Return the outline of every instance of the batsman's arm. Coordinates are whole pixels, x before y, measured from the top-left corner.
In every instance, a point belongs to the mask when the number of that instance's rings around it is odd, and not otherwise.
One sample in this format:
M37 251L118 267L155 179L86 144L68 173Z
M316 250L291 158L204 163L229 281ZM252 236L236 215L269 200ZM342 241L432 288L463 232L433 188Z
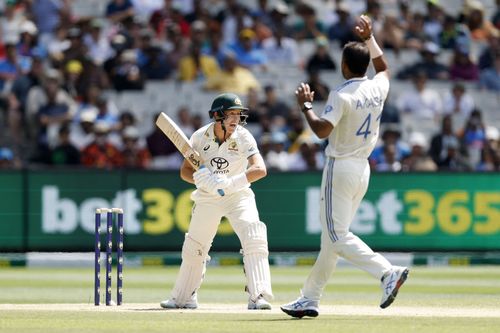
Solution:
M267 175L267 169L265 165L265 163L261 155L262 154L255 154L251 156L248 159L249 166L245 172L248 182L251 183L263 178Z
M194 184L193 173L196 171L187 160L184 160L181 166L180 171L180 178L189 183Z

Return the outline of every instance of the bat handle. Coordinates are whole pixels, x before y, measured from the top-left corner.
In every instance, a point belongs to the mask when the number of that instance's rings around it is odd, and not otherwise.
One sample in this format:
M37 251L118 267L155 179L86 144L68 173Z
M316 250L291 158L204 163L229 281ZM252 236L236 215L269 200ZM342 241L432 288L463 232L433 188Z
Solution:
M224 196L225 194L223 190L224 189L217 189L217 191L220 196ZM201 165L200 168L201 170L201 168L205 168L205 165Z

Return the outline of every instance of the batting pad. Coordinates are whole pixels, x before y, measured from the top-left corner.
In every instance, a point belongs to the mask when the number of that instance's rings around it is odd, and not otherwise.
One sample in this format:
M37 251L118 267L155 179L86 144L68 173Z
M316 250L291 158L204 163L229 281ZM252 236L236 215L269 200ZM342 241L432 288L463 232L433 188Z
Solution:
M247 281L247 290L250 294L250 298L254 301L261 295L267 300L269 301L273 299L270 271L268 259L267 229L265 224L261 222L258 222L249 224L243 235L242 244L243 250L242 250L245 274Z
M182 307L190 300L192 296L197 290L200 287L203 280L206 268L206 263L210 258L208 255L208 249L203 247L202 245L190 237L186 234L182 250L182 262L176 281L175 286L172 292L172 296L176 301L177 306Z

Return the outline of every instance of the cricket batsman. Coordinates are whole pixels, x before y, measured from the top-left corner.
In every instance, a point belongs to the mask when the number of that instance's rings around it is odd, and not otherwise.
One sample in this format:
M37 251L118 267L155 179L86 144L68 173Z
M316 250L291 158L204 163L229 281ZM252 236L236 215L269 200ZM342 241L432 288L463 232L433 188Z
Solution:
M185 160L181 166L180 175L182 179L197 186L191 197L194 202L190 224L182 248L182 263L170 298L160 303L161 307L168 309L176 309L181 308L194 309L198 308L197 292L203 280L207 262L210 258L208 254L222 217L226 217L239 238L242 248L244 267L247 282L246 289L249 294L248 310L270 310L272 306L269 302L273 297L268 257L267 228L260 220L254 194L249 185L267 175L266 167L255 140L249 131L242 126L246 124L245 108L236 94L225 93L216 97L208 114L214 121L197 130L190 139L193 148L200 154L206 166L197 171Z

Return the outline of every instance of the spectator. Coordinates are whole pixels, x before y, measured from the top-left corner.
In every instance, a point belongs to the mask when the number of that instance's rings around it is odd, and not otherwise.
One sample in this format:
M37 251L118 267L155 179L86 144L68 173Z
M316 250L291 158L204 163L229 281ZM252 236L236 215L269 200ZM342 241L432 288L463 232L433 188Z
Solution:
M36 55L41 56L45 56L45 45L37 46L38 42L38 30L33 22L26 20L21 24L20 35L20 39L17 45L18 55L21 57L26 57L30 58Z
M140 66L141 70L145 77L145 79L154 80L163 80L168 79L172 71L171 65L168 63L166 55L159 45L156 43L154 43L145 50L145 63Z
M467 155L471 164L474 169L477 169L481 163L482 151L485 146L486 142L486 137L485 126L482 120L482 115L480 110L476 109L471 112L464 129L462 130L461 137L462 143L466 149Z
M138 143L139 139L139 133L137 129L132 126L128 126L123 130L122 137L124 147L121 153L122 153L124 160L124 167L129 168L138 168L143 169L149 167L151 162L151 156L147 148L141 148Z
M254 20L258 20L262 25L269 27L271 27L272 23L272 19L270 14L270 10L268 10L268 1L266 0L261 0L257 1L257 8L252 11L251 16L252 16Z
M68 125L63 125L59 130L59 138L57 146L52 150L51 157L51 164L60 166L62 165L66 166L71 165L80 165L80 152L78 148L71 143L70 138L70 129Z
M397 79L409 79L413 77L418 72L425 72L429 79L435 79L446 80L448 77L448 68L441 64L436 61L436 57L439 53L439 46L432 42L427 42L423 45L423 49L421 51L422 60L414 64L404 68L397 74Z
M189 81L200 80L205 81L206 79L215 75L220 71L218 64L215 58L210 55L202 54L201 49L199 44L192 44L190 50L190 54L185 56L180 60L179 65L179 79L182 81Z
M238 34L242 29L249 28L253 27L253 22L252 18L248 14L246 8L241 4L234 0L230 1L227 1L227 8L222 12L218 16L218 20L222 22L222 31L223 45L232 45L236 43L238 39Z
M2 39L3 41L8 40L15 41L19 40L20 35L21 31L21 26L25 18L25 14L16 10L16 4L17 0L6 0L5 3L5 7L2 14L2 17L0 17L0 30L3 38Z
M384 129L381 136L382 144L376 147L370 155L369 160L372 169L382 171L391 167L396 161L400 162L410 154L410 147L405 142L401 140L401 133L399 125L395 124L388 124L382 127ZM387 153L391 157L393 154L394 161L387 161L386 158L388 157ZM394 152L392 148L387 149L386 146L394 146ZM382 167L376 167L381 164L386 165Z
M119 150L115 146L108 142L108 136L110 129L108 125L104 122L96 122L94 128L94 133L95 137L92 143L84 148L81 155L81 162L84 166L102 169L111 169L123 166L123 156Z
M81 63L77 60L71 60L66 64L64 74L65 78L64 82L63 87L73 99L78 101L82 100L85 93L84 91L87 87L86 82L84 82L82 77L83 67Z
M261 49L257 48L255 32L251 29L247 28L242 30L239 34L239 41L231 46L231 50L235 53L239 65L245 67L249 69L265 69L268 61L265 55Z
M294 31L293 35L296 40L300 41L306 39L314 39L321 36L325 35L325 29L321 21L317 19L317 16L315 10L312 6L305 2L303 1L297 3L295 8L296 12L300 19L293 27Z
M11 169L16 168L16 169L21 167L21 163L19 159L15 157L13 152L10 148L4 147L0 147L0 169Z
M300 147L304 142L308 144L313 142L313 135L312 131L304 126L304 120L301 114L297 112L292 112L287 119L287 124L288 130L287 134L290 145L287 151L291 154L300 151Z
M71 121L74 110L70 109L70 105L64 102L60 102L58 99L58 87L57 83L53 81L46 82L45 90L47 99L46 103L42 104L37 112L37 116L39 128L38 142L40 146L53 148L55 146L60 127Z
M306 71L316 70L320 71L321 70L328 70L335 71L337 66L332 58L329 53L329 49L328 40L324 36L316 37L316 43L317 47L313 55L308 59L306 67Z
M281 132L274 132L271 136L270 150L265 157L266 165L269 170L282 171L288 171L290 164L289 155L286 149L287 141L287 137L285 133Z
M149 151L152 157L151 168L158 169L179 169L183 161L182 156L178 152L175 146L154 123L154 128L152 133L148 135L146 139L148 151ZM154 118L155 122L159 114L158 114Z
M84 43L88 50L88 54L92 60L94 64L99 66L103 64L106 60L110 59L114 54L114 52L111 46L108 38L104 35L102 30L103 26L103 22L97 18L93 18L90 23L90 32L84 36Z
M279 98L273 85L267 85L264 89L265 94L265 98L263 102L259 106L263 113L267 114L271 118L279 116L286 118L292 111L289 105Z
M335 10L338 16L338 21L333 24L328 30L328 38L333 41L338 41L340 47L342 47L348 42L357 39L353 31L355 24L354 20L350 13L348 5L343 1L338 2Z
M108 4L106 8L105 16L112 22L116 24L121 22L130 17L134 17L134 10L132 2L129 0L111 0Z
M231 91L240 95L246 95L251 88L260 90L260 84L252 73L248 69L238 66L236 58L233 53L227 52L225 56L223 70L208 79L204 87L209 90L226 91Z
M453 50L457 47L459 43L470 44L470 34L467 27L463 24L459 24L453 16L446 15L443 26L443 28L439 36L440 46L445 49L449 49Z
M5 44L6 50L6 58L0 60L0 91L10 90L10 88L14 81L20 76L29 72L31 64L29 58L23 57L19 57L17 53L16 46L14 43L8 42Z
M289 6L282 0L275 0L270 13L271 19L271 23L270 27L272 31L278 31L278 30L282 32L283 36L288 37L292 37L292 30L287 24L288 15L290 14Z
M71 5L69 0L61 0L57 1L51 0L38 0L34 1L31 1L31 12L34 18L34 21L40 33L39 40L40 45L47 45L48 41L52 39L52 35L57 26L70 22L71 12Z
M193 23L197 21L201 23L201 20L206 19L209 14L207 9L205 5L202 0L193 0L193 7L191 12L185 15L185 18L187 22L191 23L191 29L192 27L191 33L193 30Z
M269 65L271 68L275 65L299 66L301 60L297 44L295 40L285 35L284 27L277 27L274 32L273 36L264 40L262 43L262 48L264 53L268 60Z
M188 107L184 106L178 109L177 116L177 124L179 127L188 138L193 134L195 130L194 130L191 119L191 115Z
M245 104L247 106L248 110L246 114L248 115L246 121L248 125L252 126L252 124L256 124L256 127L261 127L257 125L259 124L260 118L266 111L260 105L259 96L259 92L255 89L249 89L247 96L247 100ZM252 133L257 139L259 135L252 132Z
M119 126L118 112L115 105L113 101L107 99L104 94L100 94L96 100L96 105L97 111L96 120L98 122L105 122L111 130L116 130ZM127 114L124 111L121 116L123 117L123 114Z
M47 48L48 54L51 60L58 63L62 62L64 56L64 52L70 48L72 42L68 38L68 28L60 24L56 29L54 33L54 37L49 41Z
M61 88L62 78L58 70L54 69L49 69L44 74L42 85L38 86L39 85L34 86L29 90L26 102L26 121L28 125L29 136L34 137L36 132L38 132L38 113L41 107L47 104L49 92L53 89L57 89L55 104L63 104L68 106L70 114L74 114L77 106L75 102L68 93Z
M7 95L8 106L7 106L9 113L8 117L9 121L9 127L12 131L13 138L19 142L22 135L30 138L33 133L28 130L28 125L26 119L26 106L28 94L32 87L41 85L41 83L43 76L43 64L42 59L38 57L34 57L32 60L31 68L29 72L16 78L12 85L11 92Z
M124 147L123 138L123 134L125 129L129 127L136 127L136 119L132 112L125 110L120 113L118 118L114 117L112 118L112 122L107 122L111 130L107 140L118 149L122 151ZM140 147L145 147L145 140L139 137L138 143Z
M194 131L195 131L202 127L204 124L202 116L199 114L194 114L191 119L191 123L193 127Z
M322 169L323 165L323 154L318 152L318 148L316 144L312 141L312 137L308 138L302 136L298 141L299 150L289 155L289 171L316 171Z
M393 49L396 56L398 56L400 51L405 45L405 31L399 26L397 18L392 15L386 15L383 22L381 34L380 32L379 36L381 37L380 41L383 42L384 47Z
M201 20L197 20L191 23L191 45L196 45L200 47L201 53L206 54L210 54L210 43L209 39L207 35L207 24Z
M168 44L164 47L167 51L167 61L173 69L179 68L180 59L189 54L189 46L190 42L189 39L183 37L181 33L181 29L177 24L171 23L167 28L167 40Z
M409 91L405 91L399 98L397 102L398 108L403 112L410 113L420 118L437 120L440 116L442 112L442 103L440 95L434 90L427 87L427 76L425 72L419 72L413 79L414 88Z
M429 156L426 152L427 142L424 134L420 132L414 132L410 135L409 142L411 149L410 154L403 160L402 165L402 171L436 171L437 167L433 160Z
M443 110L445 114L450 114L459 115L464 118L468 117L474 108L474 101L471 95L467 93L465 86L461 83L456 82L453 86L452 89L445 94L443 104Z
M89 107L82 111L78 119L75 119L71 124L69 138L70 142L77 147L79 151L83 150L83 149L94 141L94 123L96 119L98 111L96 108L91 108Z
M382 123L399 123L400 121L400 111L396 105L395 104L392 98L390 98L391 95L389 91L389 93L385 101L384 100L384 105L380 121L382 125Z
M477 81L479 77L479 70L476 64L471 60L467 46L463 45L458 45L455 49L453 58L452 63L450 67L450 79L454 80Z
M427 11L427 15L425 19L423 28L425 33L428 38L435 43L439 43L439 37L442 31L443 27L444 16L443 15L443 11L439 4L438 0L426 0Z
M118 66L115 70L111 78L112 80L113 86L117 91L130 90L143 90L145 81L144 77L139 68L137 64L137 53L133 50L130 49L123 52L120 57L120 62Z
M168 26L173 22L172 14L173 0L164 0L163 7L157 10L152 13L149 20L149 25L154 29L157 39L161 40L165 39L165 32Z
M383 161L375 165L375 170L379 172L397 172L401 171L402 167L401 162L396 158L397 150L396 146L393 142L392 144L384 145L383 148L383 157L384 155Z
M453 132L451 115L443 116L441 133L436 134L432 139L429 154L440 170L465 171L473 170L464 156L457 136Z
M493 170L500 170L500 134L498 128L490 125L486 127L486 138L487 140L485 148L484 147L485 152L482 156L489 156L492 164L493 164Z
M424 41L426 40L426 36L423 29L424 23L424 16L420 13L414 13L411 17L404 37L405 41L404 46L410 49L421 50L423 49Z
M311 90L315 92L314 99L315 97L315 101L325 101L328 99L329 91L330 93L329 88L327 84L321 79L320 74L318 69L316 69L312 68L309 72L308 70L308 77L307 82L310 86Z
M471 36L474 41L484 42L492 36L498 37L499 32L491 22L485 17L484 6L479 0L472 0L464 2L464 6L463 13L465 17L465 22L470 30Z
M399 18L397 20L397 24L400 29L406 32L409 28L410 23L412 20L412 12L410 9L410 1L408 0L399 0L398 3L399 14ZM421 32L424 29L420 29Z
M495 92L500 93L500 51L498 51L494 60L494 65L492 68L488 68L483 70L480 75L479 86L482 89L486 89Z

